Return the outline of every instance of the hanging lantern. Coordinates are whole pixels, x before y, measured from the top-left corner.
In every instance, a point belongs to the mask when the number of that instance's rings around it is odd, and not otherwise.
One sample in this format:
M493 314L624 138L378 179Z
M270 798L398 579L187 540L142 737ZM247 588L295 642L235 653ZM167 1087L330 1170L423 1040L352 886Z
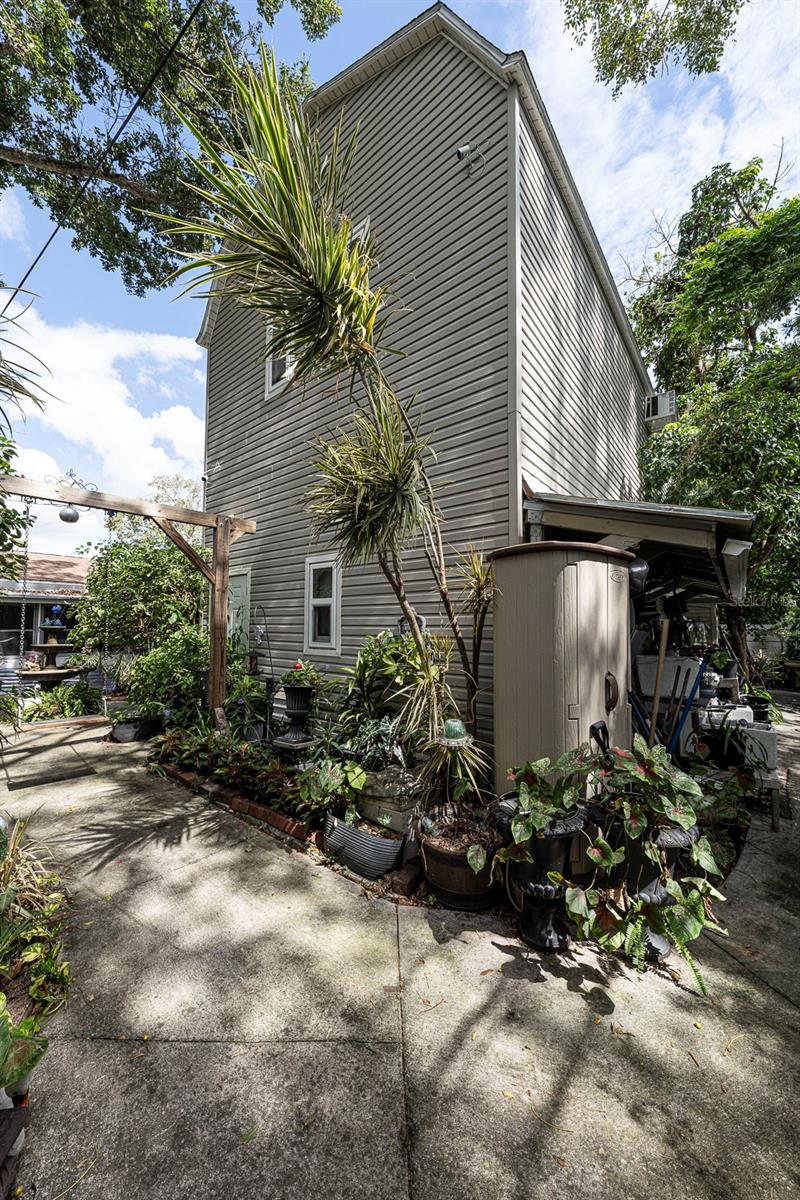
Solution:
M68 505L60 509L59 513L59 517L62 522L69 524L73 524L79 521L79 514L77 509L72 505Z

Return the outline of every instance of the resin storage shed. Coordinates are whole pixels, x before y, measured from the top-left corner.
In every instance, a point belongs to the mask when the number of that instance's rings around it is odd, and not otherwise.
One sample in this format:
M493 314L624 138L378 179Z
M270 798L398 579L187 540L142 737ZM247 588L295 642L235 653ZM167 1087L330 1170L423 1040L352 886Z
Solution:
M492 554L496 588L494 607L494 705L495 785L498 793L508 790L507 769L546 756L552 759L588 740L591 725L605 719L612 744L630 745L629 678L629 592L628 563L635 557L629 552L597 544L547 541L509 546Z

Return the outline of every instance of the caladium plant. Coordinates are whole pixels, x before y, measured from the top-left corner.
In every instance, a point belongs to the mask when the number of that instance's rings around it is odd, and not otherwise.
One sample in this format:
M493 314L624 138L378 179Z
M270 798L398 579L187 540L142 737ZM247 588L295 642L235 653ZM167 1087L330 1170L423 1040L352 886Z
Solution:
M638 734L631 751L613 747L598 756L588 782L593 786L592 811L600 830L586 853L596 870L589 884L570 881L558 872L549 872L550 882L564 888L565 904L580 939L592 939L609 951L623 951L642 969L645 957L645 939L648 932L665 937L686 960L701 991L705 994L705 985L687 946L707 927L723 934L712 909L712 900L724 899L705 876L721 874L705 835L690 843L689 854L693 865L706 874L673 879L659 835L670 829L690 830L696 823L695 805L702 806L703 794L696 781L675 767L664 747L649 748ZM640 854L658 868L656 880L666 892L667 903L655 903L651 889L630 885L622 864Z
M569 817L586 799L587 780L597 770L597 761L589 747L584 745L576 750L569 751L554 761L544 758L529 762L522 767L508 772L515 786L515 810L511 819L512 844L497 851L494 863L499 864L511 860L531 861L529 845L532 838L544 835L544 831L555 822Z

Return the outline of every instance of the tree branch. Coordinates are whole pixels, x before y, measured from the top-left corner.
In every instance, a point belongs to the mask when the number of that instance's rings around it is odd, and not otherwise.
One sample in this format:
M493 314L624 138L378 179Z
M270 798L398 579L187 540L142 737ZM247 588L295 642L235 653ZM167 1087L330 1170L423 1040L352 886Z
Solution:
M94 166L88 163L61 160L14 147L0 144L0 159L13 165L66 178L87 179L93 176L100 182L106 183L119 187L135 198L153 206L169 205L173 208L174 202L169 198L153 191L129 176L116 172L96 170Z

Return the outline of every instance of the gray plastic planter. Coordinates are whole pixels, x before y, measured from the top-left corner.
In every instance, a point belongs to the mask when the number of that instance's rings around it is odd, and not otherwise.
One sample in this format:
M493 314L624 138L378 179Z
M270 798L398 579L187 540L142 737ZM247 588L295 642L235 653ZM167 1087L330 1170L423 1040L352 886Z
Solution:
M358 810L364 818L384 824L382 818L388 817L387 828L399 833L407 833L414 809L420 798L419 772L393 765L379 772L367 771L365 785L358 798Z
M334 855L353 871L369 879L377 879L398 866L403 844L402 839L388 838L368 833L346 823L329 813L325 821L325 847L327 852Z

